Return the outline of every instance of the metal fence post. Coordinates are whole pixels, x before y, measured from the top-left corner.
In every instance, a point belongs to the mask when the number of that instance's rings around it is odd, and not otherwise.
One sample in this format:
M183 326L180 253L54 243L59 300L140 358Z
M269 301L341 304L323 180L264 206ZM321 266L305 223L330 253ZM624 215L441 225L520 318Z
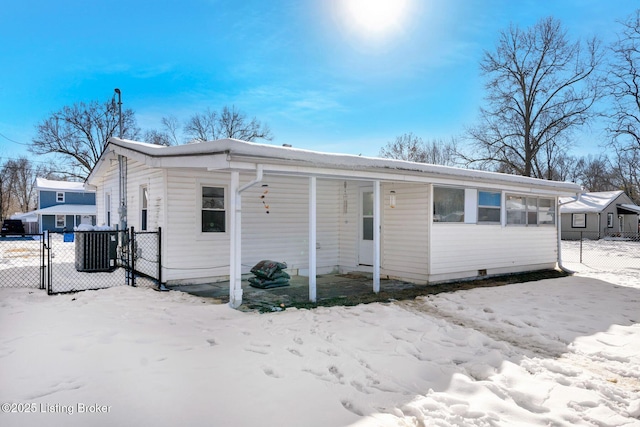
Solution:
M45 230L46 239L47 243L46 258L47 267L46 268L46 284L47 292L50 296L52 293L52 271L51 264L52 260L51 241L51 237L49 232Z
M133 225L130 229L130 270L131 286L136 287L135 274L135 263L136 245L136 241L134 228Z
M580 262L582 265L583 255L583 233L581 230L580 235L580 249L579 253L580 257Z
M157 253L158 269L157 273L158 283L158 287L163 290L162 277L162 242L162 236L161 227L158 227L157 236L158 241L157 242Z

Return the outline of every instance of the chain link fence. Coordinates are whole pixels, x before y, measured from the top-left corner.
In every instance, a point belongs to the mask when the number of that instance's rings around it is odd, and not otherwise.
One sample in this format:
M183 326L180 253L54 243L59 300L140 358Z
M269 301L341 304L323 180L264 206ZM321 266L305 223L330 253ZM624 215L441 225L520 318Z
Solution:
M0 237L0 287L21 287L46 289L49 294L54 294L123 286L161 287L161 230L137 232L132 228L128 230L116 231L78 231L67 233L48 233L20 236Z
M640 269L640 239L637 233L610 233L601 235L597 232L574 232L575 236L573 235L562 241L562 258L564 263L579 264L589 268L604 271L611 271L617 269Z
M16 287L45 289L45 250L43 236L42 234L25 234L24 237L20 236L12 236L0 237L0 287Z

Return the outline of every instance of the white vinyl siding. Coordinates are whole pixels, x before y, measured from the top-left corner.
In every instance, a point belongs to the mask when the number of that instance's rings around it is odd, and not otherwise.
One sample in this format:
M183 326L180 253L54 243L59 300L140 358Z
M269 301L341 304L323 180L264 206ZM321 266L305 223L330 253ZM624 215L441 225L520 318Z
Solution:
M165 269L162 277L169 281L186 279L192 283L200 280L209 280L228 277L230 257L229 252L229 233L200 233L201 200L199 193L201 185L224 186L228 184L229 174L187 169L169 169L166 174L167 218L166 225L163 229L163 262Z
M342 273L357 269L358 263L358 246L359 226L359 183L352 181L338 181L338 203L339 233L340 237L339 244L339 269Z
M508 227L458 226L446 224L432 227L431 278L436 281L476 276L479 270L486 270L488 274L508 273L543 268L553 268L557 259L557 233L555 227Z
M429 210L431 206L429 202L429 186L421 184L400 184L396 183L382 185L382 195L383 211L381 239L382 243L381 262L381 275L400 279L420 282L426 282L428 271L428 228ZM395 197L396 201L394 209L390 205L390 200L392 193Z
M309 263L308 255L309 221L309 178L303 177L265 176L262 182L242 193L242 255L243 273L248 272L251 267L261 260L268 259L286 262L290 270L307 274ZM339 260L339 219L341 204L338 196L342 181L317 179L317 268L319 274L336 271Z

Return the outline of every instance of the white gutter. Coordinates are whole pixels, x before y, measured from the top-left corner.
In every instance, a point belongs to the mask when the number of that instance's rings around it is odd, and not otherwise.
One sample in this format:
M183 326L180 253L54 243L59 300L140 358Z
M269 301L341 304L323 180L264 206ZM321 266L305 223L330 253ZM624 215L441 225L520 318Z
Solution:
M576 193L577 199L562 203L558 203L558 212L557 225L558 223L557 230L557 243L558 257L557 261L559 269L566 273L570 274L574 274L575 272L567 268L562 265L562 255L561 232L561 219L562 219L560 211L560 207L569 204L578 202L583 192L579 192L581 193Z
M238 194L242 193L243 192L256 184L261 182L263 179L263 165L261 164L257 164L256 169L256 178L248 183L242 186L237 190Z
M233 308L238 308L242 303L242 298L243 292L241 283L242 277L241 265L242 257L241 237L242 229L242 221L241 214L242 210L241 193L259 183L263 180L263 166L260 164L256 164L256 178L243 186L239 186L239 171L232 172L231 186L231 218L230 231L231 235L230 244L230 258L229 305Z

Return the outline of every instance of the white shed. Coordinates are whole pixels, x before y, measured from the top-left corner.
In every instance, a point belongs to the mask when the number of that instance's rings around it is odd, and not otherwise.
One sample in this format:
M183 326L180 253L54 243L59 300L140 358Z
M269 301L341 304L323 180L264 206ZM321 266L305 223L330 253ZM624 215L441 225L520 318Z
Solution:
M308 275L310 300L314 301L316 274L358 271L373 273L373 292L379 291L381 276L423 284L554 268L558 260L558 198L581 192L578 185L496 173L386 159L327 153L229 139L168 147L112 138L86 182L97 189L97 223L109 225L124 223L139 230L162 228L162 277L171 283L198 283L229 279L231 305L238 306L242 300L241 276L262 259L285 261L291 274Z

